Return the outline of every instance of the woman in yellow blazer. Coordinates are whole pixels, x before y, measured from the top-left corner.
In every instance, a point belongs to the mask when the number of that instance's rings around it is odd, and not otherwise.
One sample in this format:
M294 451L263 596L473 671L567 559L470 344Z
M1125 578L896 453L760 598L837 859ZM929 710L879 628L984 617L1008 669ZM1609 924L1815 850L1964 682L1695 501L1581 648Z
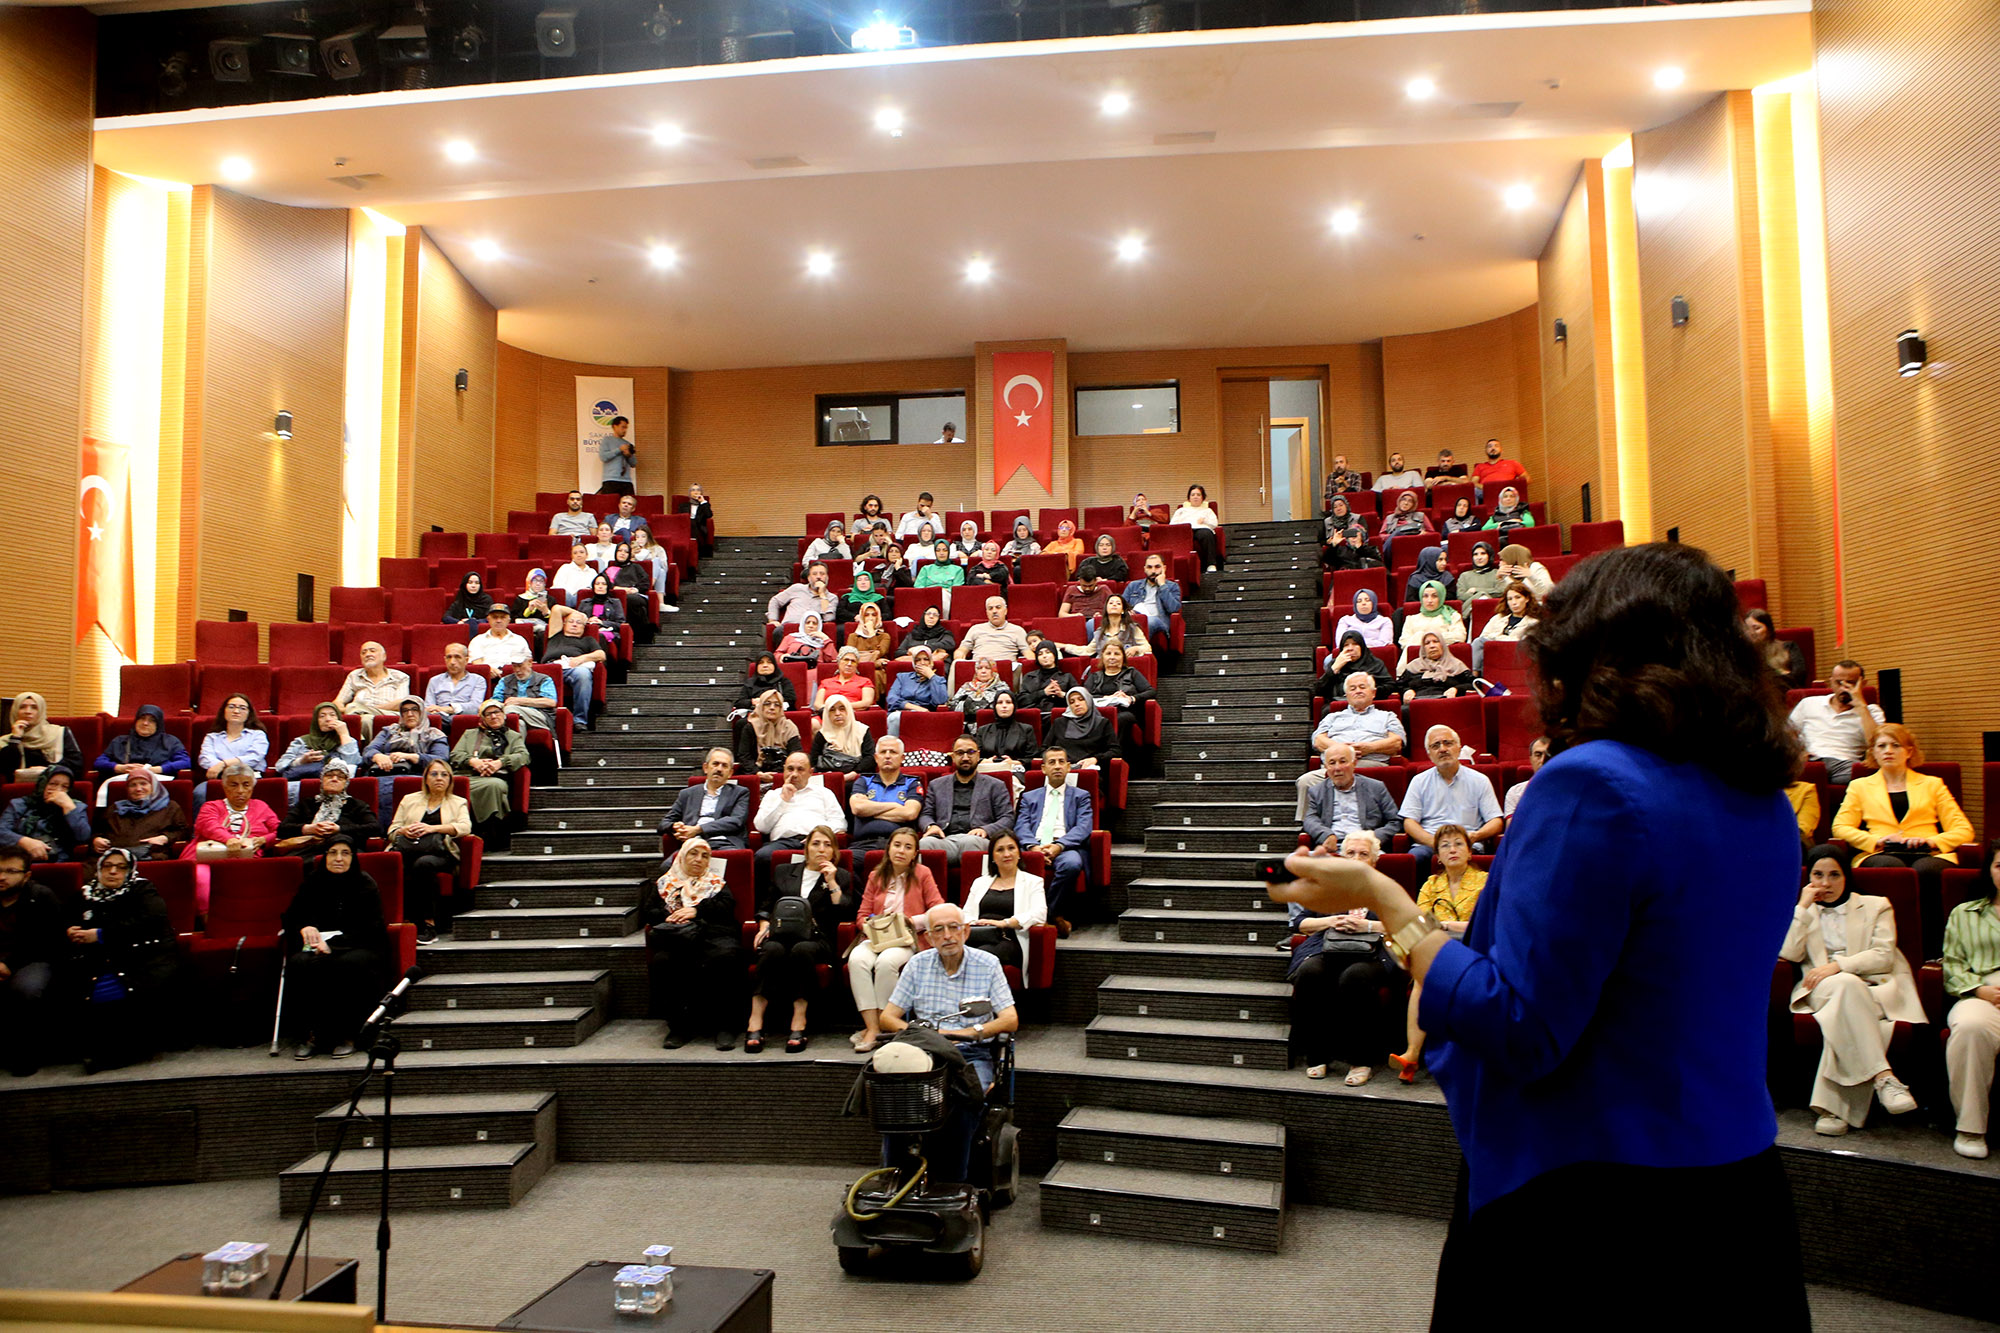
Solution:
M433 759L424 766L422 788L404 797L396 807L388 829L389 847L403 857L404 908L407 916L417 923L420 942L433 942L437 933L438 874L456 874L459 855L458 840L472 833L470 804L453 791L453 771L447 759Z
M1973 839L1971 823L1941 778L1912 771L1912 765L1923 763L1923 754L1911 732L1901 724L1885 723L1877 728L1869 753L1879 771L1851 782L1832 822L1832 835L1855 849L1858 868L1907 867L1916 870L1926 919L1925 957L1935 956L1939 942L1942 872L1956 864L1955 848Z

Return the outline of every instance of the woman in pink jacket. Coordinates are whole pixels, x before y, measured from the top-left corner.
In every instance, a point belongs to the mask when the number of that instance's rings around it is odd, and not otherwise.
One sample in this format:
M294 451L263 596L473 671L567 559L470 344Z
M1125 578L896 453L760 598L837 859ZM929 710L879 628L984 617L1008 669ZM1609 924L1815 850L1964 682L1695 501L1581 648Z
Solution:
M890 946L876 952L863 931L847 957L847 969L854 1001L866 1026L850 1040L861 1054L873 1050L881 1037L879 1015L895 988L902 968L915 953L930 947L927 931L929 910L945 902L930 871L919 860L917 832L906 826L891 834L884 856L867 879L856 921L858 928L874 916L899 915L907 921L914 936L914 948Z

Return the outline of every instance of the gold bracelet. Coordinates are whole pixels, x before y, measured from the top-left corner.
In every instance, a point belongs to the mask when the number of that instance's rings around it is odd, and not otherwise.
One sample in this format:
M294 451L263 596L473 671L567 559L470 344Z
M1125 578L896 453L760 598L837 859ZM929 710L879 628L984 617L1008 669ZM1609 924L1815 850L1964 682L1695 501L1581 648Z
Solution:
M1397 964L1408 971L1409 957L1423 941L1442 930L1442 925L1430 910L1425 910L1414 919L1393 933L1385 936L1385 944Z

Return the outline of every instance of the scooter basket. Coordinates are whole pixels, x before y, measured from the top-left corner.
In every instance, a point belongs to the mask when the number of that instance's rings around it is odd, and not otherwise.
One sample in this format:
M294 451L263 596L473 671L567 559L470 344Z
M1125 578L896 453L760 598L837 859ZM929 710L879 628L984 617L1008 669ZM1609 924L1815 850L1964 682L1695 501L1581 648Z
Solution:
M946 1086L949 1070L941 1066L926 1072L886 1073L869 1070L866 1081L871 1116L875 1129L881 1133L928 1133L941 1127L947 1116Z

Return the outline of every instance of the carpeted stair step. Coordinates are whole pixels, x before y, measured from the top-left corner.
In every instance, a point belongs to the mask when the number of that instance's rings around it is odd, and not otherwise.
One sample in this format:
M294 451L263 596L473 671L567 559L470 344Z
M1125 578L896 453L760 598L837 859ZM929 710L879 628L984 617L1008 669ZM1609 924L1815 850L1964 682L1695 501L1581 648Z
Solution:
M1287 795L1287 799L1250 801L1234 800L1193 801L1189 802L1167 801L1151 805L1151 826L1171 827L1185 829L1228 828L1256 828L1262 831L1295 827L1295 802ZM1205 783L1197 794L1207 797L1211 784ZM1264 795L1272 791L1268 784L1256 784Z
M561 777L571 784L590 775L609 777L621 783L643 782L645 776L663 777L674 786L685 785L685 773L698 768L709 747L708 743L663 745L655 738L652 744L632 749L578 745L577 753Z
M1098 1012L1103 1015L1186 1019L1213 1022L1253 1022L1281 1024L1289 1021L1290 984L1284 981L1146 976L1118 974L1107 977L1097 986Z
M1283 911L1256 911L1131 908L1120 915L1118 922L1119 937L1127 941L1202 945L1221 944L1273 946L1290 935Z
M1196 946L1178 943L1124 940L1112 926L1081 931L1062 943L1059 969L1092 989L1111 975L1173 976L1198 979L1284 981L1290 958L1277 952L1274 944Z
M1163 820L1157 811L1170 806L1192 802L1277 804L1284 799L1282 792L1264 775L1271 766L1267 763L1252 776L1241 780L1233 780L1211 773L1199 784L1184 779L1135 779L1129 783L1125 817L1139 827ZM1298 769L1283 774L1295 780L1304 767L1303 754ZM542 792L538 790L536 819L541 817Z
M1062 1161L1043 1179L1040 1189L1041 1216L1044 1226L1138 1239L1277 1253L1283 1241L1283 1182Z
M1177 1115L1086 1106L1072 1108L1058 1126L1058 1156L1062 1161L1217 1176L1239 1180L1284 1181L1286 1133L1283 1125L1259 1121Z
M566 792L603 788L615 793L615 799L629 803L636 788L653 787L664 795L665 809L670 807L679 788L686 785L686 776L691 770L683 766L678 769L662 764L652 770L620 764L614 766L605 755L606 763L599 765L594 757L587 762L574 762L560 772L557 789L537 788L534 804L539 815L544 791L557 798ZM578 799L573 803L585 805L599 804L601 798ZM562 808L566 802L560 799L552 799L549 808Z
M556 1093L524 1092L398 1096L394 1105L392 1173L396 1155L408 1148L461 1146L475 1144L530 1144L555 1142ZM370 1096L360 1103L361 1120L347 1127L343 1150L377 1148L381 1137L382 1098ZM322 1153L332 1147L347 1109L344 1102L320 1112L314 1123L314 1147Z
M1280 1023L1198 1020L1099 1014L1085 1028L1087 1054L1094 1058L1132 1062L1155 1062L1283 1071L1288 1065L1289 1026Z
M505 1008L572 1008L608 1004L610 997L610 972L605 968L558 971L517 971L438 973L425 976L408 992L411 1011L452 1011Z
M1281 780L1294 782L1306 769L1305 756L1293 752L1292 747L1274 747L1263 743L1251 756L1218 756L1212 746L1206 759L1168 758L1162 766L1164 780L1182 785L1182 791L1206 790L1209 782L1232 784L1261 783L1267 793L1279 790L1273 785Z
M645 730L667 719L618 716L600 719L587 747L579 746L574 766L596 766L599 758L610 761L604 767L618 766L657 768L698 768L711 747L731 744L728 727L701 719L687 720L684 716L672 730Z
M554 1143L491 1143L394 1149L390 1162L390 1203L392 1208L505 1208L519 1201L546 1172L554 1159ZM336 1162L320 1206L325 1214L372 1214L379 1204L381 1157L376 1149L348 1150ZM280 1212L289 1216L303 1212L316 1178L324 1166L324 1153L315 1153L280 1174Z
M477 1050L481 1049L566 1048L579 1044L604 1022L604 1012L594 1005L566 1006L560 1005L506 1009L473 1009L409 1011L395 1025L406 1052Z
M1157 878L1142 875L1127 884L1128 910L1245 912L1268 915L1281 920L1285 915L1285 905L1271 901L1262 883L1250 881L1210 881Z
M1316 677L1288 672L1278 681L1260 680L1245 676L1208 677L1198 680L1188 679L1182 697L1184 710L1231 708L1248 708L1263 705L1282 707L1310 706Z
M671 802L655 788L647 787L631 793L639 799L630 804L619 803L623 798L603 788L605 804L584 804L576 789L561 789L561 794L572 799L565 804L544 809L544 790L553 794L556 789L536 789L535 808L526 836L530 839L546 834L593 831L631 833L656 831L659 821L671 812ZM580 791L590 795L591 788Z
M627 906L636 899L636 875L632 882L605 880L483 883L475 890L473 906L474 910L494 912L534 908L601 908Z
M638 908L629 902L598 907L563 907L511 909L496 911L474 911L457 914L452 923L452 937L456 940L598 939L621 938L638 929Z
M1144 848L1149 855L1165 853L1237 853L1282 854L1291 851L1297 829L1290 819L1292 811L1286 809L1281 820L1274 813L1270 823L1209 827L1198 827L1154 823L1144 829Z
M659 860L657 837L639 840L637 851L631 853L605 852L565 855L559 847L554 853L543 850L553 844L538 840L533 829L514 835L513 851L485 858L482 868L482 884L532 883L549 884L574 880L634 884Z
M1188 743L1206 748L1212 740L1223 738L1239 743L1288 743L1309 737L1313 725L1309 703L1288 708L1269 706L1267 694L1265 706L1222 708L1184 706L1176 723L1177 736L1186 738Z
M558 829L552 826L540 827L541 821L514 836L513 846L516 853L527 853L538 858L634 854L659 849L658 817L648 818L642 815L623 820L628 827L609 829Z

